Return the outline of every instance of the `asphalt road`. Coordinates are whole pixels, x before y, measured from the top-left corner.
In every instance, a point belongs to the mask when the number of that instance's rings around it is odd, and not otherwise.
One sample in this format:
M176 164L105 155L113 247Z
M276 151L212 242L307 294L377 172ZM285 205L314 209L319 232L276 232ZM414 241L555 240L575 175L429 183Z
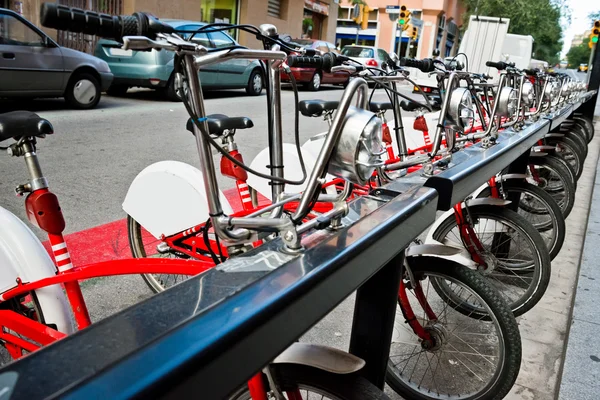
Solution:
M182 104L165 101L152 91L137 91L120 98L104 96L97 109L85 111L68 110L62 99L39 100L25 103L10 101L0 101L0 112L24 109L34 111L54 124L55 134L39 140L38 153L41 165L52 191L58 195L67 221L66 233L77 232L126 217L120 206L130 183L144 167L161 160L176 160L198 166L198 157L193 136L184 129L188 116ZM207 112L250 117L254 123L254 128L236 133L236 140L247 163L267 145L266 96L249 97L242 91L222 91L207 94L206 103ZM151 292L140 276L122 276L90 280L82 283L84 294L93 321L97 321L150 296ZM353 298L348 298L317 326L307 333L304 340L347 349L353 311ZM14 186L27 182L27 173L23 159L12 158L2 152L0 156L0 204L25 221L24 199L14 196ZM286 88L282 95L285 142L293 143L294 100L292 91ZM300 116L300 133L302 144L310 137L327 129L327 125L321 118L308 118ZM338 100L343 92L339 87L323 87L319 93L300 91L300 99ZM232 182L226 178L219 178L222 188L232 187ZM32 228L43 241L47 238L36 228ZM384 94L376 94L374 100L386 100ZM411 89L405 86L404 90L407 94Z

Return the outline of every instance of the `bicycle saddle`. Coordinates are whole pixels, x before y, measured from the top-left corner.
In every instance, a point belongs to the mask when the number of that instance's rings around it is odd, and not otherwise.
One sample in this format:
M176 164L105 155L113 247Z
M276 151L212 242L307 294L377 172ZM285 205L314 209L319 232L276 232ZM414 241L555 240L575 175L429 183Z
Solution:
M368 105L370 106L370 111L374 112L375 113L383 111L392 109L392 104L389 102L372 102Z
M305 100L299 102L299 110L302 115L310 117L315 117L322 116L323 112L337 109L339 102L337 101L311 100Z
M26 137L33 136L40 136L48 134L53 134L53 126L49 121L32 112L26 111L16 111L0 114L0 142L13 137L16 140Z
M223 114L211 114L206 117L210 135L221 136L225 130L233 130L251 128L254 126L252 120L247 117L229 117ZM193 133L193 123L191 118L189 118L186 124L186 129Z
M402 100L400 103L400 107L404 110L408 112L411 112L421 108L427 108L426 106L420 103L412 101Z

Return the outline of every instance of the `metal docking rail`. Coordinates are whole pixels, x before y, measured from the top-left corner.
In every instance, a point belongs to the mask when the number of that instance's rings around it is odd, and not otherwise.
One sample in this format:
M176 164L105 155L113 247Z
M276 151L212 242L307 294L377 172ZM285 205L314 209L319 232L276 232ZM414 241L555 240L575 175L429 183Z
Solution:
M280 353L354 291L358 289L349 351L367 361L362 373L377 386L383 387L395 313L403 250L435 220L437 210L446 210L463 199L504 168L522 169L533 145L594 95L588 91L580 100L517 131L502 132L496 145L486 149L476 145L455 154L451 166L441 173L427 179L412 174L391 183L381 191L388 202L362 196L349 204L350 211L343 227L335 231L324 230L311 233L303 239L304 251L299 254L282 253L280 240L275 240L165 291L9 365L0 371L0 381L11 399L71 398L76 399L104 398L111 399L142 397L150 398L169 397L180 398L192 390L207 399L222 398L241 385L252 375Z

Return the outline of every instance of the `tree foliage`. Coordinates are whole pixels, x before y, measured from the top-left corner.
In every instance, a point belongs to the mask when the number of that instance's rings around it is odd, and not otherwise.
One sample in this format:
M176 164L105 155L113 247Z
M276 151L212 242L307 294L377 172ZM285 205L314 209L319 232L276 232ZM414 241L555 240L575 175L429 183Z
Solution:
M565 0L465 0L467 22L470 15L475 15L510 18L509 33L534 36L534 58L544 60L555 65L559 60L559 54L562 48L562 34L561 17L570 20L570 10Z
M583 43L578 46L572 46L569 50L566 56L567 57L569 66L576 68L581 64L587 64L590 56L591 50L588 45L589 39L587 37L583 39Z

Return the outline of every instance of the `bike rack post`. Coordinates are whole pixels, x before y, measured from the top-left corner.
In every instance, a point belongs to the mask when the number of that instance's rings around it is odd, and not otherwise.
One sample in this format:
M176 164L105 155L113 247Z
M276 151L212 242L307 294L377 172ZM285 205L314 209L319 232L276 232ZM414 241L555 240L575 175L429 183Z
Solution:
M349 352L365 360L367 365L361 370L362 375L380 389L384 389L385 377L397 307L399 286L404 258L404 252L400 252L364 284L357 290Z
M592 64L587 76L588 80L588 90L590 91L594 90L597 91L592 97L591 99L582 105L579 111L585 116L593 120L596 106L598 98L598 91L600 88L600 50L597 44L593 52L594 52Z

